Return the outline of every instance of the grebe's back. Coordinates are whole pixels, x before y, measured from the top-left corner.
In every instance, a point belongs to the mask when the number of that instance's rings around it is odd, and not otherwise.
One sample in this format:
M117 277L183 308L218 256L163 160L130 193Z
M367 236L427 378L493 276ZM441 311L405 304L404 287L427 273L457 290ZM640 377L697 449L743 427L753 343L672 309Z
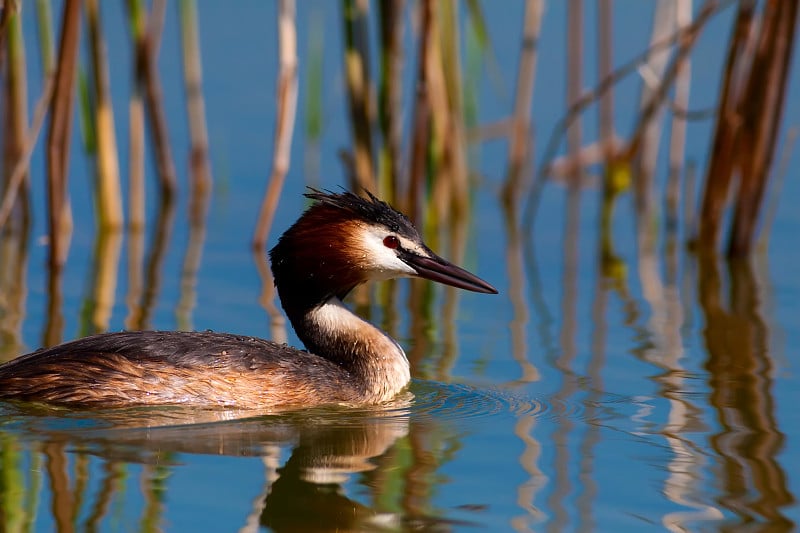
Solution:
M213 332L132 331L94 335L31 353L8 362L0 370L0 398L88 406L156 405L173 404L255 408L332 403L357 403L361 394L346 371L331 361L304 351L257 338Z
M106 406L156 404L213 405L249 408L265 408L333 403L381 403L392 399L410 382L409 364L401 347L385 333L349 311L340 300L361 282L402 277L420 277L476 292L497 293L490 284L439 257L426 246L409 219L372 195L365 199L350 193L333 194L315 191L306 195L315 201L283 235L269 254L280 301L296 332L309 351L304 351L260 339L222 333L141 331L101 334L33 352L0 366L0 398L89 406Z

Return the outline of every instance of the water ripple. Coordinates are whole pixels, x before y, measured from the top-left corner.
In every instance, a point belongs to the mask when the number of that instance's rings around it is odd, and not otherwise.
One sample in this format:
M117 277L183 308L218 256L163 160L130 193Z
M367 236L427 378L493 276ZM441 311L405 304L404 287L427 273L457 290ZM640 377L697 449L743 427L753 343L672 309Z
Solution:
M537 399L519 396L505 391L481 389L462 384L446 384L432 381L416 380L411 387L415 397L411 411L414 418L443 418L459 420L488 417L506 414L514 416L541 416L552 408L547 403Z

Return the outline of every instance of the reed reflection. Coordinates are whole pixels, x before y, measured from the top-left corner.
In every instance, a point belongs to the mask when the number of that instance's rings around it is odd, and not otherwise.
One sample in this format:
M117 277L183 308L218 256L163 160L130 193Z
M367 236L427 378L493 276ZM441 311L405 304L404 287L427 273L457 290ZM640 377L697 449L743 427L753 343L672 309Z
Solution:
M739 519L724 525L723 529L732 531L745 524L754 522L763 523L775 531L792 531L796 525L781 511L797 500L788 485L787 475L777 456L783 451L785 437L778 427L772 391L774 369L767 326L762 314L762 287L747 260L729 260L725 276L721 271L717 258L700 255L699 260L698 293L706 325L702 333L708 354L706 364L711 392L709 400L722 430L711 437L711 446L719 458L719 504L734 513ZM727 282L728 294L722 294Z
M127 301L129 305L129 311L125 326L130 329L150 329L151 314L156 304L161 284L161 273L163 269L163 262L169 243L175 220L175 201L166 196L161 200L153 230L151 245L144 268L144 274L133 269L140 268L141 237L136 231L132 232L130 251L137 255L130 257L129 265L132 269L129 274L131 279ZM138 289L141 294L134 294L133 289Z
M108 330L116 296L117 279L122 239L122 232L116 229L101 230L97 234L92 262L90 282L90 295L86 298L84 318L85 322L81 332L83 336Z

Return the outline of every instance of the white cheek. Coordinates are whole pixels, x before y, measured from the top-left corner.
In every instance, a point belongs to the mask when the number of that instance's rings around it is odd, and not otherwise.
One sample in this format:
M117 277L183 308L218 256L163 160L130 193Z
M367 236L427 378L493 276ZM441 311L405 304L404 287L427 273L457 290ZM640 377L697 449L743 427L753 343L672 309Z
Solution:
M365 254L365 260L367 268L371 273L370 277L376 280L389 279L397 277L416 276L416 271L398 258L396 251L385 246L382 240L386 237L386 232L368 231L364 235L363 242Z

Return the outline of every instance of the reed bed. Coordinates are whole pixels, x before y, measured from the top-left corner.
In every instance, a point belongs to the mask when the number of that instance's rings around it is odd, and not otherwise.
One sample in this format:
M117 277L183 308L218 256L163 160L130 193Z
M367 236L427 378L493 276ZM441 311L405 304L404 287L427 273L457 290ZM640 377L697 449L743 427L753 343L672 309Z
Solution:
M612 21L615 5L609 0L597 3L597 21L586 20L584 0L569 1L565 28L567 108L534 167L533 110L545 0L524 0L519 28L519 58L508 117L492 124L476 124L473 100L475 63L491 70L494 51L480 2L451 0L387 1L341 0L339 36L343 46L341 69L352 134L352 147L341 152L348 188L374 191L411 215L434 245L456 258L466 250L459 234L471 216L474 187L481 178L473 171L470 156L488 136L507 140L507 172L491 183L520 232L520 241L531 245L539 198L546 186L566 186L568 227L577 227L579 206L596 169L602 169L599 263L610 277L621 275L611 236L617 201L631 192L642 266L664 237L671 250L680 246L680 239L704 253L716 254L726 236L725 254L735 256L751 254L764 213L764 200L773 170L795 37L798 1L707 0L693 10L691 1L657 2L650 43L643 43L642 52L614 70ZM126 1L133 69L128 111L128 189L123 191L111 101L112 88L104 32L103 3L96 0L65 0L55 23L48 0L33 3L40 55L25 54L20 22L22 3L5 2L0 20L0 64L5 78L0 94L4 106L3 169L0 178L0 229L19 233L30 225L30 159L39 145L47 156L47 215L52 299L68 252L70 235L69 157L77 149L71 138L76 101L92 132L96 179L93 184L99 252L110 239L99 234L128 228L128 327L146 325L158 268L180 194L164 107L158 59L167 2ZM290 164L298 92L306 90L307 133L313 146L323 127L320 43L310 46L307 71L298 62L297 8L292 0L280 0L274 25L279 46L275 133L264 200L255 222L252 244L257 251L265 248ZM210 142L206 124L199 25L203 14L193 0L178 3L189 141L188 195L191 251L187 251L185 273L197 273L201 259L206 215L213 190ZM735 12L717 108L699 119L715 119L709 159L697 172L685 158L687 129L697 117L689 109L692 52L707 25L722 13ZM622 135L614 122L615 86L637 72L646 72L631 133ZM597 24L598 79L591 83L582 76L589 46L582 38L586 24ZM25 77L30 61L39 61L43 75L41 94L31 94ZM657 180L661 133L669 126L667 180ZM146 199L146 135L152 148L157 185ZM146 203L158 206L149 252L144 249ZM587 132L581 117L596 107L600 117L598 135ZM107 287L98 294L114 290L115 282L100 274ZM91 330L102 329L107 320L95 318ZM32 117L27 117L28 100L37 101ZM78 79L84 68L89 72L84 86ZM184 306L191 306L192 296L187 292ZM79 84L86 95L78 99Z

